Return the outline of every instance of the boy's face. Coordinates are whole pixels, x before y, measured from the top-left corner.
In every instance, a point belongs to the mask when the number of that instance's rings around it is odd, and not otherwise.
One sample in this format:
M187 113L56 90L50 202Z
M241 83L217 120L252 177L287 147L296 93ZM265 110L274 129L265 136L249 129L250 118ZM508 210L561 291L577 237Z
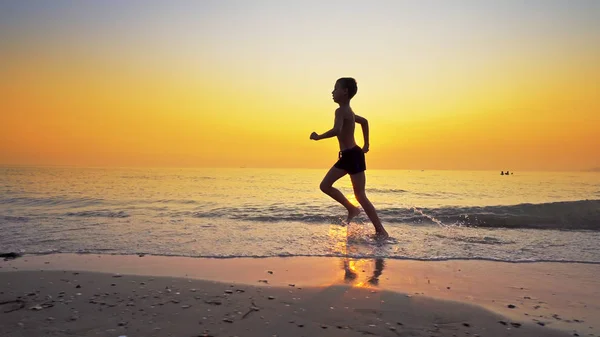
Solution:
M334 89L332 92L333 99L336 103L340 101L340 99L344 98L344 96L347 96L347 91L349 91L345 88L342 88L340 83L338 82L336 82L334 88Z

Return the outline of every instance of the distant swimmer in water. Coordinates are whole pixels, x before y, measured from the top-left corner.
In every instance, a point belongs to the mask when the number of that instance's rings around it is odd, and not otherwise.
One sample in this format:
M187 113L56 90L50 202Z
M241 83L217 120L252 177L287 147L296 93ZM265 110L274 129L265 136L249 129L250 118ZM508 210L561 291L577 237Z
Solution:
M309 139L316 140L337 137L340 148L338 160L328 172L320 184L320 190L344 206L348 211L347 224L360 213L360 209L349 202L345 196L337 189L332 186L337 180L348 174L350 175L355 197L362 207L375 227L376 238L385 239L389 237L380 220L374 207L366 195L365 188L366 181L365 172L366 168L365 155L369 150L369 134L368 121L364 118L355 114L350 106L350 101L357 92L357 85L354 78L341 78L336 81L332 94L333 100L340 106L335 112L334 125L332 129L320 135L313 131ZM364 138L364 145L361 149L356 143L354 137L355 123L361 124Z

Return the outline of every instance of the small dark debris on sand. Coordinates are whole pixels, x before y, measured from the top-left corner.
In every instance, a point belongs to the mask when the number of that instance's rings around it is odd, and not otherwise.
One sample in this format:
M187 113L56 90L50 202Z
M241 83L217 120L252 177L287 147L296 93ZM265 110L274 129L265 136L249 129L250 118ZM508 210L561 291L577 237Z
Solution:
M17 300L12 300L0 302L0 305L11 304L13 303L18 305L10 309L5 310L4 313L10 313L10 312L19 310L25 307L25 302L19 299L15 299Z
M0 253L0 258L4 258L4 261L6 261L10 260L15 259L22 256L22 254L14 252L10 252L8 253Z
M220 305L223 303L219 300L208 300L204 302L207 304L214 305Z

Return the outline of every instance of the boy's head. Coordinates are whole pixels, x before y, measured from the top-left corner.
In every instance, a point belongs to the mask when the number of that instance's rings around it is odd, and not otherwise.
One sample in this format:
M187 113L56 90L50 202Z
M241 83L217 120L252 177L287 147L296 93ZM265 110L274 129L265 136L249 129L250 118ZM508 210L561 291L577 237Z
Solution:
M344 78L340 78L336 81L334 89L332 93L334 101L338 103L342 100L346 99L349 101L354 97L357 92L357 84L355 78L345 77Z

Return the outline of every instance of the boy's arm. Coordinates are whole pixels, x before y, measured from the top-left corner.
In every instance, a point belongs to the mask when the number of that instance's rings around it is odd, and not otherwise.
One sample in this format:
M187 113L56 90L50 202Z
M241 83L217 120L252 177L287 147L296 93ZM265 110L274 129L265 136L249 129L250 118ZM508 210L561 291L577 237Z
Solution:
M312 133L310 138L314 140L317 140L329 138L339 135L342 129L343 122L343 118L342 111L338 108L335 112L335 116L334 125L332 129L320 135L319 135L314 132Z
M364 151L365 153L369 151L369 127L367 119L358 115L355 115L355 122L361 125L362 130L364 139L363 153Z

